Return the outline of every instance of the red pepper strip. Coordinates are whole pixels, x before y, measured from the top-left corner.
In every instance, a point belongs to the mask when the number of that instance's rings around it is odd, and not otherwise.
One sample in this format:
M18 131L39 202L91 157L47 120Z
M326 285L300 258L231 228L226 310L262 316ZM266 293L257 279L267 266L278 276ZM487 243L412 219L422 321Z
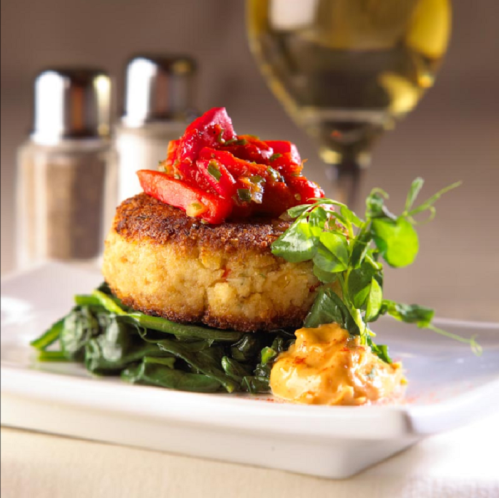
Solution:
M208 111L188 126L185 133L181 138L177 154L175 159L181 162L187 160L196 161L200 150L204 147L218 147L226 141L237 138L232 126L231 118L227 115L225 108L215 108Z
M265 141L266 144L274 150L274 154L290 154L290 160L297 164L301 164L302 162L301 158L296 145L288 141Z
M202 133L218 125L218 131L221 131L220 142L229 140L237 137L234 131L231 119L228 115L225 108L221 107L222 108L213 108L206 112L201 116L192 122L186 129L185 135L194 132Z
M284 182L277 182L275 183L266 185L262 205L254 205L254 212L257 214L275 217L282 215L286 210L301 203L297 201L291 189Z
M290 177L287 182L291 189L294 193L297 200L297 204L302 204L309 203L313 199L318 198L322 198L325 196L324 192L315 182L311 181L301 175L300 177Z
M267 170L267 166L246 161L238 158L229 152L220 150L216 150L207 147L202 149L199 155L199 158L208 160L215 159L225 166L229 172L233 175L234 178L238 178L244 176L250 177L254 175L258 175L266 179L268 175Z
M248 135L239 135L237 138L237 142L233 144L223 145L223 149L231 153L238 158L262 164L269 164L269 160L273 153L273 149L264 142L255 137Z
M180 139L176 140L173 140L169 142L167 151L167 155L166 160L162 161L160 169L162 168L168 174L173 175L175 172L174 164L176 159L177 153L180 143Z
M150 170L140 170L137 173L141 185L145 193L163 202L179 208L185 210L189 209L198 204L201 204L201 208L205 208L204 212L200 212L199 217L210 223L215 224L221 223L225 220L232 210L232 202L187 184L180 180L176 180L163 173Z
M236 193L237 188L235 180L225 166L215 159L207 160L203 159L199 159L196 164L199 171L204 177L207 182L211 185L212 189L218 193L221 196L227 199L231 199Z
M168 145L167 152L167 160L171 160L170 159L174 160L176 156L178 147L179 147L181 141L182 140L179 139L175 140L171 140Z
M188 126L185 133L179 140L175 151L172 151L172 157L169 156L173 163L178 163L186 161L196 162L200 149L206 146L211 147L218 147L226 141L237 138L233 128L231 120L224 108L213 108L198 118Z
M286 176L289 175L298 175L302 172L303 167L302 163L297 163L291 160L291 153L283 153L278 157L269 162L270 166Z

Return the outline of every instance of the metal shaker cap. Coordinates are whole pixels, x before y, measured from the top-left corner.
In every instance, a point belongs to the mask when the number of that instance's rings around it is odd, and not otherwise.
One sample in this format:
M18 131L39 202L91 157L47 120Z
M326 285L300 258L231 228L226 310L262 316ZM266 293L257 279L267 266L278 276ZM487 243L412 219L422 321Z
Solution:
M107 73L99 69L85 68L51 68L40 72L35 79L34 88L34 125L31 139L44 144L53 144L62 139L106 138L110 135L111 101L111 80Z
M146 123L188 118L191 112L192 99L194 87L194 79L196 71L196 63L192 58L184 56L148 55L139 55L130 59L126 66L126 72L124 109L122 120L125 125L132 127L139 127Z

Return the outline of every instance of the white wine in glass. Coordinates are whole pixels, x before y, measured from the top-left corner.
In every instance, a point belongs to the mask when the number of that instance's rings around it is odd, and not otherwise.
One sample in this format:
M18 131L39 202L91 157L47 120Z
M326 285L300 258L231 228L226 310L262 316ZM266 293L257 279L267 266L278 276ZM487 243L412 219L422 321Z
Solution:
M393 127L395 120L403 117L414 108L426 90L433 85L436 73L447 47L451 26L451 9L449 0L247 0L247 22L251 49L271 89L297 124L304 129L318 144L320 156L329 165L337 199L355 205L355 198L361 173L369 164L373 143L384 131Z

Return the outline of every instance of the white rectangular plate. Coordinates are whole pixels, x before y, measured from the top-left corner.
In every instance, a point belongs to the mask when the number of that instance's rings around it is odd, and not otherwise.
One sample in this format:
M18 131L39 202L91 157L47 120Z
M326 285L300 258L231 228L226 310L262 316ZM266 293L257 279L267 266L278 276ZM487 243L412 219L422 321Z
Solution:
M440 320L439 324L448 330L466 336L477 334L485 353L480 357L474 356L466 345L396 322L382 320L377 325L380 341L390 345L392 356L403 361L410 382L405 403L389 406L344 407L302 406L274 402L272 398L241 395L187 393L146 386L129 385L116 378L94 378L79 365L37 363L27 343L70 310L73 294L90 292L102 279L98 272L91 272L60 264L52 263L2 280L2 424L10 426L254 465L334 478L347 477L407 447L427 435L455 428L499 409L499 324L471 323Z

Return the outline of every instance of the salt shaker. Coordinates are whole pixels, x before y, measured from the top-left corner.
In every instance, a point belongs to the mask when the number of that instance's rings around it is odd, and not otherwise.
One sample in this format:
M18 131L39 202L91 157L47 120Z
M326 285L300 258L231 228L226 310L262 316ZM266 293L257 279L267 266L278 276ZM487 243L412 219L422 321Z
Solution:
M18 267L25 268L48 259L78 262L89 262L97 258L102 251L104 234L109 228L116 203L116 155L112 146L110 128L111 100L111 80L103 70L86 68L54 68L42 71L37 75L34 85L34 126L30 137L21 147L18 154L17 187L17 245Z
M130 59L126 65L124 111L116 129L116 143L119 155L118 180L118 197L121 201L142 191L135 171L141 169L156 169L159 162L165 159L169 142L180 137L184 133L186 125L196 117L197 113L192 106L196 69L195 61L189 57L181 56L139 55Z

